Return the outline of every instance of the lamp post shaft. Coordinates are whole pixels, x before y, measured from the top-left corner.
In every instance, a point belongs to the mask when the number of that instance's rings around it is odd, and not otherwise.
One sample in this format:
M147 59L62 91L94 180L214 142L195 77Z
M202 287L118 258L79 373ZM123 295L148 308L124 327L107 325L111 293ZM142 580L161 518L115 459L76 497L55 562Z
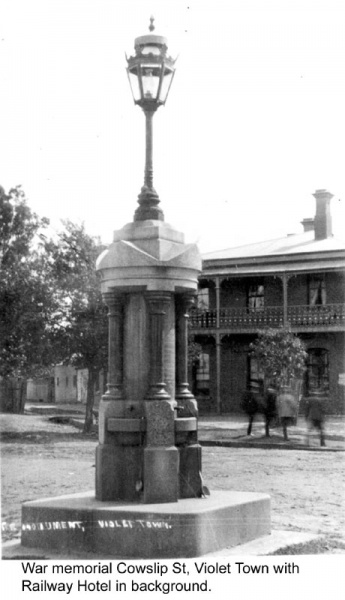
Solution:
M153 187L153 128L152 123L154 111L149 111L145 110L146 126L146 154L145 171L144 184L147 188L152 189Z
M149 108L143 107L146 123L146 154L145 163L144 184L138 197L139 206L135 212L134 221L153 220L157 220L164 221L164 215L162 209L158 206L160 202L159 196L153 186L153 131L152 122L156 107L152 108L151 105Z

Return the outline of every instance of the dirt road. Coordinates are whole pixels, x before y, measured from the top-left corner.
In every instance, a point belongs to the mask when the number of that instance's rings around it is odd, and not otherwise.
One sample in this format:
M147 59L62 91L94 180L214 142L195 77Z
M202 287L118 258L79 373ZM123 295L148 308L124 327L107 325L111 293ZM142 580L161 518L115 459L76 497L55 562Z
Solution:
M260 448L204 447L203 452L203 476L206 484L212 489L219 489L264 492L270 494L272 501L272 528L278 530L291 530L322 534L324 540L316 546L300 551L330 553L345 553L345 537L344 452L331 452ZM50 422L47 416L1 415L2 429L1 448L2 504L2 534L3 540L19 537L21 514L21 504L25 501L94 489L96 435L85 436L70 425L60 425Z

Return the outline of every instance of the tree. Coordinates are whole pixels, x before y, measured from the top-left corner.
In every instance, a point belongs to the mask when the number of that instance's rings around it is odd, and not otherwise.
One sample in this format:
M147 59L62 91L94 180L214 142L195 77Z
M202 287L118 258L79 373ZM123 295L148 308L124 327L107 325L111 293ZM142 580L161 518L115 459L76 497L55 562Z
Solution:
M88 369L89 376L84 430L88 431L92 423L92 413L94 398L94 385L101 369L106 369L107 357L107 324L106 309L102 302L99 279L95 268L96 258L104 248L99 241L86 233L83 225L76 225L67 220L64 224L64 229L53 239L47 236L48 219L38 217L29 207L24 193L19 186L10 190L8 195L0 186L0 376L7 378L16 377L41 376L48 373L53 365L62 363Z
M93 421L94 389L100 370L107 370L107 351L108 329L106 308L102 301L99 276L96 271L96 259L104 248L98 239L90 236L86 233L84 226L65 221L63 231L59 233L57 241L50 243L50 252L53 259L53 273L56 283L56 300L58 307L58 325L54 333L54 343L61 362L80 368L88 368L88 379L86 409L84 432L89 432Z
M24 193L19 186L12 189L6 194L3 188L0 188L0 375L5 378L14 377L25 377L42 374L48 371L52 362L52 347L50 343L50 329L54 323L53 315L56 309L50 273L50 265L47 256L47 237L43 234L49 223L48 219L38 217L29 207Z
M260 332L257 338L250 346L250 355L258 361L258 366L264 373L265 381L270 380L274 380L278 388L284 385L289 385L293 379L300 378L305 370L305 363L307 356L303 343L300 339L289 330L282 328L277 329L268 329Z

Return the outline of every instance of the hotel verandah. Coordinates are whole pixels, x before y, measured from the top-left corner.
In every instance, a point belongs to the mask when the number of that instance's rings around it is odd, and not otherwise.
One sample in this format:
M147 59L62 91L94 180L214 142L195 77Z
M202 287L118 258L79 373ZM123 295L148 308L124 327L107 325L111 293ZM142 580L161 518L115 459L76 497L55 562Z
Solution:
M254 360L249 358L249 345L255 339L258 331L267 327L288 327L304 341L308 355L307 364L302 390L303 397L317 391L324 398L328 413L344 413L345 332L345 242L333 238L330 205L332 195L325 190L317 190L314 195L316 202L316 217L302 220L303 233L203 255L203 269L199 281L198 305L191 313L191 331L202 346L202 354L198 365L191 374L193 390L198 400L200 413L226 413L239 411L242 394L250 382L260 379L261 375Z

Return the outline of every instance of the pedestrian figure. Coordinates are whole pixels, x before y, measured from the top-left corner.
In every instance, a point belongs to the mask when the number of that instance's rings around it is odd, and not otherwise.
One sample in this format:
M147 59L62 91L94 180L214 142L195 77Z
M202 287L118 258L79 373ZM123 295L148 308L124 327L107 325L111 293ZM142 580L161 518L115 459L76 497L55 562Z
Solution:
M317 396L310 396L307 401L306 410L306 417L308 425L307 442L309 445L309 438L311 430L315 428L320 434L320 445L325 447L324 420L324 406L323 402L321 398Z
M285 441L288 441L288 436L287 429L288 425L293 423L296 416L296 402L294 396L290 390L289 386L283 386L281 392L278 397L278 411L283 430L284 438Z
M277 393L275 389L271 386L269 386L265 395L264 396L264 401L262 409L265 419L265 436L268 437L271 435L269 430L271 422L276 418L276 414L277 409L276 405Z
M256 394L250 386L244 394L241 405L244 412L248 415L249 419L247 430L247 436L251 436L252 426L255 416L258 411L258 402L256 398Z

